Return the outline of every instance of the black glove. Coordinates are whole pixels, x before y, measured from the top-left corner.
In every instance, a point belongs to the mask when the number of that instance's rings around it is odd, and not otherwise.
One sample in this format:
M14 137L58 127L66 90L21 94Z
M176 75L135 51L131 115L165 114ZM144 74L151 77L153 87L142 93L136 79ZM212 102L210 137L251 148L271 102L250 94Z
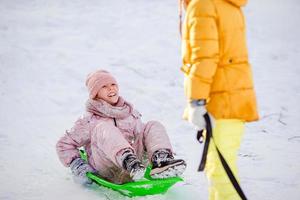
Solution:
M97 171L92 167L84 160L80 158L76 158L71 162L70 167L71 170L73 175L74 175L74 179L75 181L80 183L84 185L87 185L92 184L92 180L87 177L86 174L87 172L91 172L95 173Z

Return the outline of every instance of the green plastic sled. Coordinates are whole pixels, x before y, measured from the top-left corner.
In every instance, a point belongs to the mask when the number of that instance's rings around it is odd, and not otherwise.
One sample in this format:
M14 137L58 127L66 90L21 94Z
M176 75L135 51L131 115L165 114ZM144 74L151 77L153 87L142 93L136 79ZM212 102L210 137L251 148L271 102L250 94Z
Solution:
M111 189L117 191L126 196L132 197L137 196L142 196L160 194L166 193L168 189L176 183L182 181L183 181L183 179L179 177L175 177L162 179L154 179L150 177L151 166L148 166L144 175L145 179L140 181L132 182L121 184L117 184L107 181L95 174L90 172L87 173L87 177L88 177L97 184ZM81 150L80 151L81 157L86 160L87 160L87 156L85 151Z

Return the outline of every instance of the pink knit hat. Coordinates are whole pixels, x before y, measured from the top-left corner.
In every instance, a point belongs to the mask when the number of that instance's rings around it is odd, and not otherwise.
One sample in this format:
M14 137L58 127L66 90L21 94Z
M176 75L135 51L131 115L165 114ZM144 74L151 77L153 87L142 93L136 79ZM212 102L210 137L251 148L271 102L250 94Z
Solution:
M111 83L113 83L117 85L117 82L113 76L108 72L104 70L98 70L96 71L91 73L87 76L86 85L89 91L89 96L92 100L93 99L97 96L98 91L105 85Z

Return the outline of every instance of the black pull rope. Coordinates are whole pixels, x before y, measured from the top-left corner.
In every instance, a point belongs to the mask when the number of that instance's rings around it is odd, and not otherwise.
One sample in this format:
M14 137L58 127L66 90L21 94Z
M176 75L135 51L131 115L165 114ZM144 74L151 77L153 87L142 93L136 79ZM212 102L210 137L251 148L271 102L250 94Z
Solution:
M206 134L204 146L202 153L200 164L198 168L198 170L199 172L204 170L206 162L208 150L209 149L210 137L207 133L206 131ZM197 140L201 143L203 143L203 137L204 139L203 130L197 132Z
M210 141L210 139L213 139L212 131L212 127L210 118L207 112L204 116L206 123L206 131L205 142L201 160L198 170L199 171L203 171L205 167L208 150ZM223 167L235 189L241 198L243 200L247 200L247 199L238 182L228 164L216 145L215 143L215 146L217 151ZM197 139L201 144L203 141L203 131L198 131L197 134Z
M113 118L114 122L114 124L117 128L117 123L115 118Z

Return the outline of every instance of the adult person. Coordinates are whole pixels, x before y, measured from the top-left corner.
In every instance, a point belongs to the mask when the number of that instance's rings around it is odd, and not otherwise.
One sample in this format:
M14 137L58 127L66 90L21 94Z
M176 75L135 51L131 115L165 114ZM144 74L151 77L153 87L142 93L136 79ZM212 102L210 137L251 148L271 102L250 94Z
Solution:
M241 199L233 185L230 181L221 163L216 148L217 147L224 157L237 180L238 179L237 168L237 153L239 149L246 122L250 122L258 120L258 116L256 100L251 69L248 60L248 55L246 43L244 16L241 7L246 5L247 0L180 0L180 5L183 5L186 11L184 22L182 26L182 58L183 64L181 69L185 77L184 86L184 90L188 103L184 113L184 118L196 126L198 130L202 130L206 128L205 114L209 114L210 118L213 123L213 142L210 142L205 169L206 174L210 182L209 195L209 200L230 200Z

